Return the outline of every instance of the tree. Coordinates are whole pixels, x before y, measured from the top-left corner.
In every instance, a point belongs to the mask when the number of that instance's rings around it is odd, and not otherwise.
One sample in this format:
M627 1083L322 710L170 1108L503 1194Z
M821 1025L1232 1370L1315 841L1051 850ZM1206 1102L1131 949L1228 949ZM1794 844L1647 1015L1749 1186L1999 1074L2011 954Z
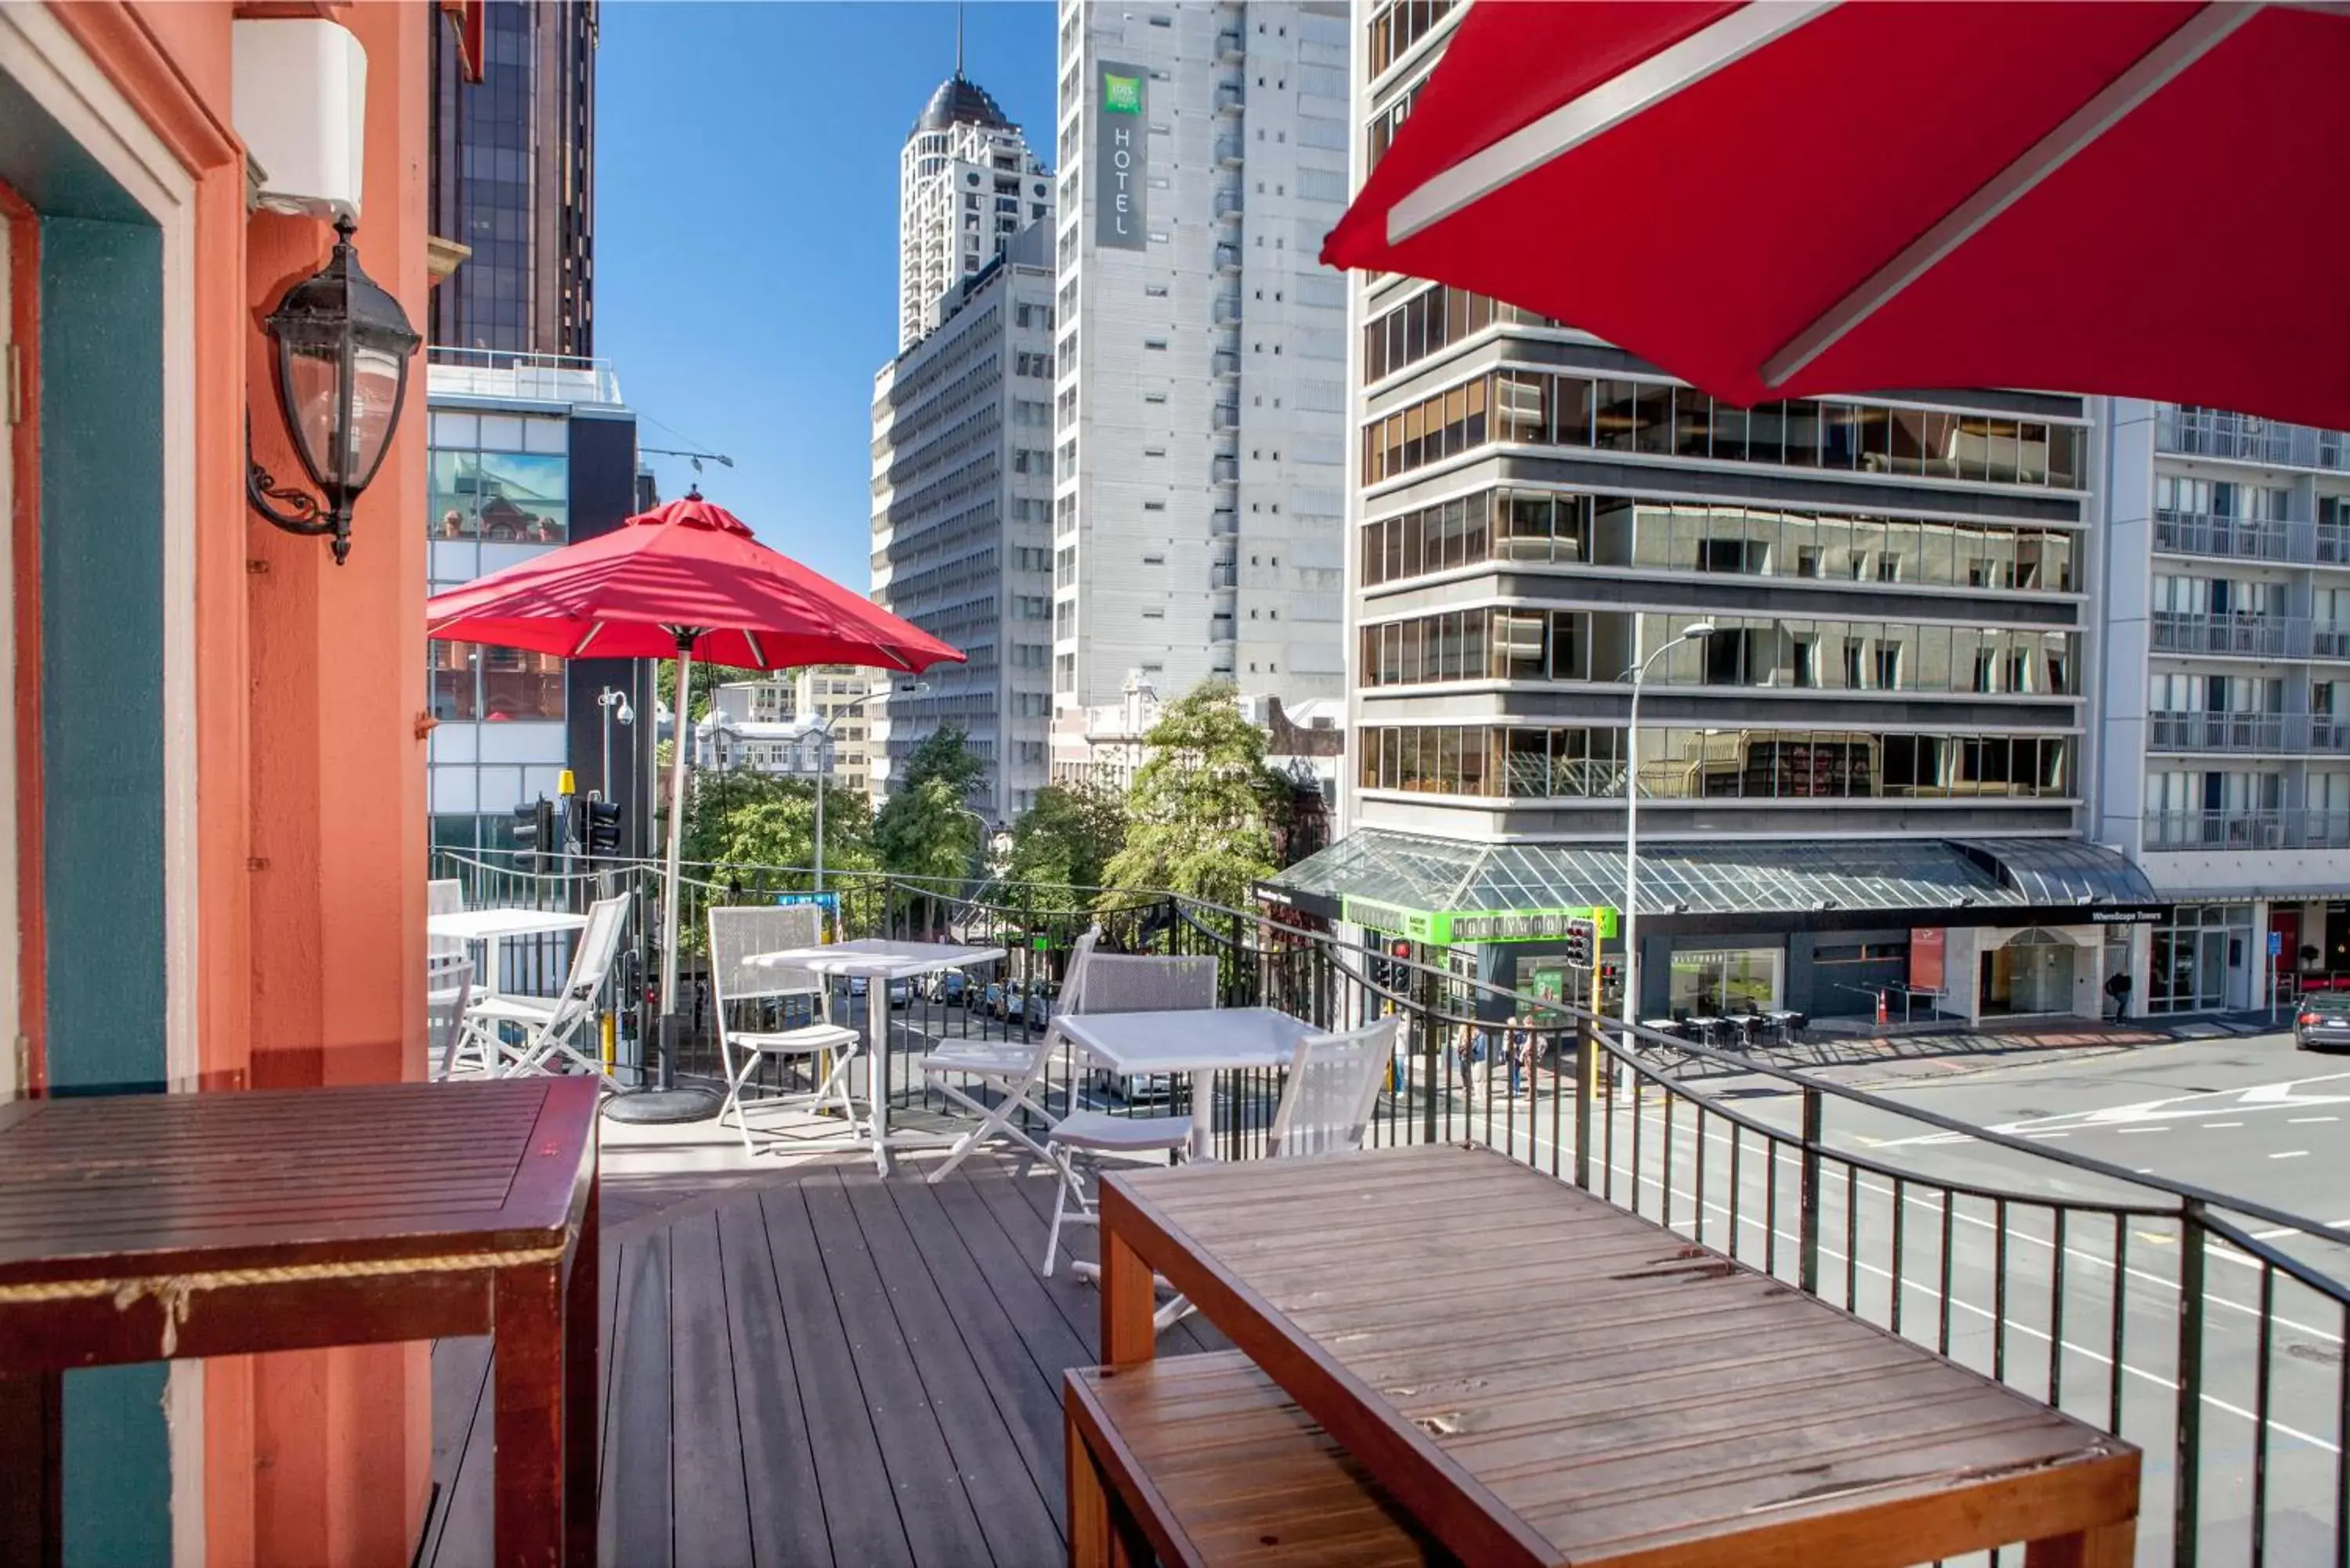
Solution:
M796 887L811 879L804 876L775 877L775 870L804 871L813 865L815 798L813 783L741 769L697 774L685 826L683 858L713 867L715 878L723 882L751 873L766 874L769 887ZM877 868L869 807L864 796L835 787L827 792L825 833L827 869L846 872Z
M1265 765L1265 736L1240 712L1232 682L1213 678L1165 708L1144 741L1149 756L1138 771L1127 802L1128 826L1124 845L1105 867L1107 886L1128 891L1170 891L1210 902L1244 908L1253 882L1277 869L1267 805L1273 789L1286 789Z
M925 737L910 754L899 784L873 824L873 842L882 867L898 876L956 883L970 874L982 825L965 804L970 791L983 776L983 763L969 752L962 731L948 725Z
M1039 790L1032 806L1014 826L1006 877L1016 888L1099 888L1108 863L1124 846L1127 834L1126 801L1108 788L1088 784L1071 786L1047 785Z

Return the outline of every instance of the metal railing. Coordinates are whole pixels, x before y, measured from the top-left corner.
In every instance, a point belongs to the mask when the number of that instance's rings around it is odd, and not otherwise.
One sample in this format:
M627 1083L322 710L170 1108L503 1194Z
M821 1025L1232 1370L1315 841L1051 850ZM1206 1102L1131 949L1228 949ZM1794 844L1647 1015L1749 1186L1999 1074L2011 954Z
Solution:
M2307 563L2315 557L2314 532L2311 524L2208 514L2158 510L2153 521L2156 550L2222 558Z
M548 402L619 404L622 400L612 361L605 358L433 345L427 351L426 382L430 394L516 399Z
M2166 406L2158 412L2156 441L2159 451L2183 455L2220 458L2273 465L2340 471L2350 470L2350 437L2344 433L2216 410L2186 410Z
M892 1109L914 1115L946 1107L915 1064L939 1037L1038 1038L1075 936L1097 922L1110 949L1216 956L1224 1005L1270 1005L1333 1030L1399 1014L1399 1050L1368 1135L1374 1146L1474 1139L2144 1448L2139 1562L2187 1563L2350 1562L2350 1262L2343 1231L2271 1206L2088 1157L2024 1132L1986 1129L1799 1070L1781 1054L1740 1054L1598 1019L1565 1002L1500 989L1435 962L1397 959L1315 929L1174 896L983 882L936 883L851 874L837 893L841 934L943 938L1003 948L1003 964L968 979L958 1001L943 986L920 988L891 1010ZM1284 1076L1278 1069L1219 1074L1190 1100L1182 1083L1112 1083L1062 1051L1047 1073L1046 1108L1192 1109L1224 1158L1261 1156ZM807 874L789 867L697 867L686 886L691 922L713 901L762 901L805 888ZM591 884L501 878L480 858L442 857L485 894L579 895ZM654 869L637 864L608 874L649 888ZM685 1064L690 1075L715 1067L706 1053Z
M2158 611L2152 615L2152 646L2158 650L2190 654L2276 659L2309 657L2312 644L2311 622L2305 618L2228 612L2215 613Z
M2284 847L2293 843L2292 826L2282 812L2178 811L2149 814L2145 820L2145 839L2147 849L2262 849Z
M2281 752L2287 749L2286 715L2273 712L2194 711L2158 711L2148 714L2149 747L2157 750L2199 752Z

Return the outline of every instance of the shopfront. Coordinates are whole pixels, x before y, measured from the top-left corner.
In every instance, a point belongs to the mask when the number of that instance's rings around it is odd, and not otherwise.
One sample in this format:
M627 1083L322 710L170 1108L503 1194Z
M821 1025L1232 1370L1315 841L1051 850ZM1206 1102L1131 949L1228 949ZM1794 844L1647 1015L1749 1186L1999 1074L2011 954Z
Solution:
M2266 962L2264 943L2255 961L2253 907L2250 902L2178 905L2169 921L2153 929L2147 1010L2159 1015L2250 1008L2254 1004L2254 968Z
M1675 1019L1773 1012L1783 1006L1786 952L1782 946L1678 948L1672 952L1669 967L1670 1015Z

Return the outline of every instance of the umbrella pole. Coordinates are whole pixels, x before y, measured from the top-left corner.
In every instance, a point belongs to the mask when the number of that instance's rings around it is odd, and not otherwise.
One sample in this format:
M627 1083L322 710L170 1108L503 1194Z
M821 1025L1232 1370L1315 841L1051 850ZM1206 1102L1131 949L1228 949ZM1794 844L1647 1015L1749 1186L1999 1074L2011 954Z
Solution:
M693 656L690 640L681 638L678 657L677 704L673 719L673 751L664 877L663 943L660 992L665 1020L680 1017L677 992L680 923L681 842L686 803L687 757L692 732L688 719ZM658 1083L663 1090L674 1087L675 1026L664 1023Z

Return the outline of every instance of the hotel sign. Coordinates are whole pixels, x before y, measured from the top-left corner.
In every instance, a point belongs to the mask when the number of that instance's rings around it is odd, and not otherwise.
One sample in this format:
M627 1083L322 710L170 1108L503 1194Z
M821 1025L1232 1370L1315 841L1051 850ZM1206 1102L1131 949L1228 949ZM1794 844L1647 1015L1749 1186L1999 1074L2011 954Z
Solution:
M1099 63L1094 130L1095 241L1097 247L1138 251L1147 247L1148 71L1141 67L1104 61Z
M1420 911L1348 896L1343 899L1344 918L1367 928L1441 946L1504 942L1563 941L1581 931L1609 939L1617 934L1617 914L1612 908L1567 908L1509 910Z

